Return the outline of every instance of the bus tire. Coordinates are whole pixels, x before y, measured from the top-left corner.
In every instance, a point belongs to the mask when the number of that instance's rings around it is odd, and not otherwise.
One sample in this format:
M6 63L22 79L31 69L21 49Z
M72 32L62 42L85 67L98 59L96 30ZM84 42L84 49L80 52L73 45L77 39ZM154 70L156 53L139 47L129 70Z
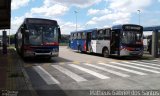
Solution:
M109 52L108 48L104 48L102 53L105 58L108 58L109 56Z
M82 51L80 44L78 47L78 53L81 53Z

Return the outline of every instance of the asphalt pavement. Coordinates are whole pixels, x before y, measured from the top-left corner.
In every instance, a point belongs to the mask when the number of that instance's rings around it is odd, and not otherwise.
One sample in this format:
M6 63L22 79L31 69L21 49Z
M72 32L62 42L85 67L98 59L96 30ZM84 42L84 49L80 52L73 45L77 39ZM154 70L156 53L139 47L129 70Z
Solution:
M37 95L42 96L101 96L109 96L111 95L118 96L118 93L111 93L118 90L130 90L129 92L132 90L136 91L138 95L134 95L137 96L146 96L146 94L148 94L147 96L159 96L157 90L155 93L155 95L149 94L147 90L151 91L160 89L160 60L144 56L145 57L141 59L131 58L116 58L118 57L105 58L100 55L79 53L71 50L66 47L60 47L60 52L59 57L54 57L50 60L39 58L30 59L26 61L24 61L24 66L30 80L33 88L37 93ZM127 94L122 96L130 96L129 93ZM144 89L145 91L146 92L142 92Z

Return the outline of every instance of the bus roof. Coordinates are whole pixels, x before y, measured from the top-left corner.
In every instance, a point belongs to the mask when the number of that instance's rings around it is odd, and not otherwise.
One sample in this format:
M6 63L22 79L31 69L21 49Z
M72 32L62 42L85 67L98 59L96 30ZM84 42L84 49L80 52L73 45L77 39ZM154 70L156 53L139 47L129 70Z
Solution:
M97 30L97 28L93 28L93 29L82 30L70 32L72 33L85 32L85 33Z
M57 25L57 21L55 20L48 19L40 18L25 18L23 23L28 23L37 24L41 23L49 24L53 24ZM42 21L43 21L44 22L42 22Z
M112 29L123 29L123 26L130 25L128 26L133 26L131 25L135 26L139 26L143 27L141 25L133 24L118 24L120 25L116 25L112 26Z

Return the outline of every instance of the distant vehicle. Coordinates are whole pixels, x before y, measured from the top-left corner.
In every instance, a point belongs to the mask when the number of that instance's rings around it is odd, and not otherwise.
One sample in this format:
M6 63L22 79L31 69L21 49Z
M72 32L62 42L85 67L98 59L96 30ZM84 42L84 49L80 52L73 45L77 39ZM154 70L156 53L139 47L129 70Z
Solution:
M84 30L75 32L71 32L70 45L69 43L70 48L74 50L78 50L79 52L83 52L96 53L103 54L104 57L109 57L110 55L123 56L137 56L142 57L143 55L143 27L139 25L129 24L125 24L121 25L117 25L110 28L96 29Z
M61 36L60 28L57 22L58 21L53 20L37 18L26 18L19 28L16 34L15 35L15 43L16 41L15 47L18 53L24 57L41 56L45 57L49 57L50 58L54 56L58 56L59 52L59 40Z

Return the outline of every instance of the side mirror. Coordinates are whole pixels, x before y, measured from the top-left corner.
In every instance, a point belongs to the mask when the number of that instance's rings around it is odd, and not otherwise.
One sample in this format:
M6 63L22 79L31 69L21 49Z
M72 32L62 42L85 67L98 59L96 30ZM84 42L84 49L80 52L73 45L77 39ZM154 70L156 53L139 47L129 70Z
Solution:
M61 39L61 31L59 27L58 30L58 38Z
M22 34L24 31L24 27L21 27L20 30Z

